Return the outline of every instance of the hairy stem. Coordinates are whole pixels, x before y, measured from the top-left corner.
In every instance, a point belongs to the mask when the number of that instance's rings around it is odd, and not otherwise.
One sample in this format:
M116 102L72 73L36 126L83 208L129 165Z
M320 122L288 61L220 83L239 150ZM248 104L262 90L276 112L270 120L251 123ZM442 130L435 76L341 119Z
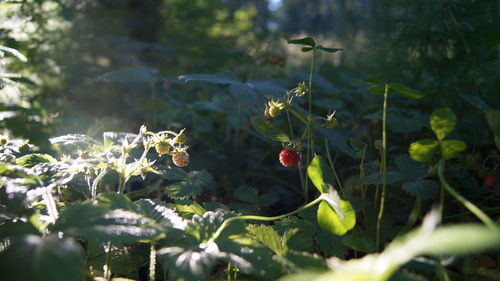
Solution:
M282 219L294 214L298 213L306 209L311 207L320 202L324 199L321 196L307 204L291 212L282 215L270 217L259 216L253 215L246 215L233 217L226 220L222 223L222 224L213 235L210 240L210 241L214 241L219 237L222 232L231 222L239 220L249 220L268 221L272 221Z
M154 241L151 241L150 250L150 256L149 275L149 279L150 281L154 281L155 280L156 264L156 248L155 250L156 241L152 240Z
M448 184L446 180L444 175L445 165L445 160L441 159L438 164L438 175L440 180L441 186L445 189L458 201L462 204L472 213L486 225L493 230L498 231L500 230L499 228L488 215L485 214L482 210L462 196L453 188Z
M386 132L387 110L387 105L389 85L386 82L385 86L383 107L382 130L382 157L381 161L382 177L382 191L380 201L380 206L377 221L377 225L376 242L377 250L380 250L381 245L380 244L380 239L381 223L383 216L384 211L386 194L387 172L386 168L387 154Z

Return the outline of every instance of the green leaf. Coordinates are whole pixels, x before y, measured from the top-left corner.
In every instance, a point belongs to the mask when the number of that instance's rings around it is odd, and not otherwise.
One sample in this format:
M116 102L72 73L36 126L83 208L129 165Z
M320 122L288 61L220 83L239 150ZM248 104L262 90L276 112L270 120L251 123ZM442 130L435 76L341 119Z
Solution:
M203 191L201 187L198 185L194 185L186 181L183 181L170 185L166 188L166 192L169 197L173 199L185 199L194 197L199 195Z
M251 123L254 128L263 136L276 141L285 142L290 142L291 140L289 136L282 130L273 124L269 121L257 116L255 116L251 118Z
M164 203L157 199L152 200L150 199L143 199L134 202L133 206L136 212L140 213L149 218L155 221L155 223L163 227L168 228L185 229L187 221L185 220L176 213L175 209L167 207Z
M403 183L402 188L408 193L414 196L419 196L424 200L430 200L435 199L438 193L439 187L435 182L428 180L416 180L418 181L411 182L407 182Z
M157 253L162 262L166 271L168 270L170 280L197 281L206 279L211 273L213 268L216 264L220 251L215 243L212 242L200 247L189 249L181 247L171 247L159 249Z
M324 184L332 184L334 181L334 176L327 163L323 160L321 156L315 155L313 159L307 169L308 176L311 181L321 194L327 192L324 188Z
M101 193L98 198L99 203L109 209L116 209L131 210L133 209L132 202L127 196L123 194L113 193Z
M57 160L52 157L51 155L45 154L40 154L37 153L33 154L29 154L21 157L15 160L15 164L28 168L30 168L38 164L43 163L53 163L57 161Z
M486 112L485 116L487 120L490 127L490 128L497 137L500 137L500 111L494 110L490 110Z
M316 45L316 43L314 39L310 37L304 37L306 38L296 39L291 39L287 40L287 43L290 44L307 45L305 46L315 47Z
M77 149L81 149L91 147L92 145L96 145L100 144L91 138L85 135L77 134L67 134L69 135L58 136L60 137L51 138L50 141L52 144L56 144L61 146L66 147L71 150L76 148Z
M381 85L375 84L370 86L369 86L368 90L370 94L377 95L383 95L385 92L385 85Z
M436 230L427 238L425 240L421 246L421 254L442 255L458 255L475 254L489 250L500 249L500 232L492 230L482 225L460 225L446 226Z
M453 157L457 154L465 150L466 149L466 145L463 141L455 140L446 140L441 143L441 157L444 159L449 159Z
M178 212L183 213L194 214L203 215L206 211L204 208L195 201L189 200L177 200L176 203L172 203L168 205L171 206L177 210Z
M252 187L244 186L240 186L235 190L234 195L238 200L249 203L253 204L257 203L259 195L258 190Z
M401 84L397 83L391 83L389 87L405 97L411 99L418 99L423 97L424 95L423 93L417 90L409 88Z
M200 243L207 242L217 230L223 222L225 218L225 213L221 211L211 212L213 211L206 211L202 216L198 215L193 215L191 222L188 223L186 227L186 232L196 238Z
M327 268L326 264L325 259L320 256L306 252L288 251L283 257L288 263L292 263L295 268L303 269L316 270L324 270Z
M439 145L439 144L436 140L428 139L423 139L416 142L411 143L409 149L409 153L412 159L413 159L420 162L425 162L429 161L435 152Z
M106 242L110 241L112 244L117 245L136 242L153 238L157 236L161 233L161 227L155 224L153 220L134 212L118 209L114 210L110 210L102 206L94 205L88 201L83 203L77 203L67 206L60 214L58 219L51 229L54 233L60 231L66 234L85 239L96 240L102 242Z
M439 141L443 140L455 127L456 123L456 118L452 110L448 108L437 108L431 115L430 120L430 124L432 129L436 135Z
M286 245L286 241L283 242L281 238L277 232L271 226L261 225L248 225L247 229L252 238L257 240L265 245L277 254L281 256L286 254L288 252L288 248Z
M356 222L355 212L351 205L348 201L341 200L340 207L344 215L344 220L342 220L338 214L334 210L327 202L323 201L320 203L317 214L318 223L322 229L328 232L339 236L343 235L354 227Z
M421 179L427 177L427 169L424 164L416 161L406 155L399 155L395 160L403 179L406 181L413 181Z
M344 49L338 48L332 48L324 47L320 45L319 45L315 47L317 48L315 49L317 49L330 53L334 53L338 51L342 51Z
M308 52L314 49L313 47L302 47L301 50L303 52Z
M374 242L363 238L357 237L351 235L347 235L342 238L342 242L348 247L353 249L356 251L364 253L371 253L376 251L376 247Z
M359 82L369 84L374 84L378 85L385 86L385 82L382 81L374 78L367 78L362 80L358 79L352 81L355 82Z
M79 244L70 238L59 239L56 235L52 235L45 239L35 235L26 235L19 239L12 240L12 245L5 250L0 255L0 268L3 280L16 281L34 280L41 281L78 281L82 279L84 257L83 252Z
M188 81L196 81L207 82L215 84L226 85L230 85L238 82L237 80L223 76L219 75L209 74L187 74L189 75L184 75L177 77L181 80Z

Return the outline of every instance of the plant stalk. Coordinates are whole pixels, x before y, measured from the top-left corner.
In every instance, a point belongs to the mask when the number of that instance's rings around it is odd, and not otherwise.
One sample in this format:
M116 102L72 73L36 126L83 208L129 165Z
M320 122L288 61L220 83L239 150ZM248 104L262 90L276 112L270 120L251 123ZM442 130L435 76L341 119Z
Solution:
M380 207L377 221L377 225L376 242L377 250L380 251L380 241L381 223L383 216L385 204L386 191L387 179L387 169L386 165L387 157L386 129L387 113L387 105L389 85L386 82L385 86L383 107L382 140L382 157L381 161L382 177L382 190L380 202Z
M462 196L453 188L448 184L446 180L444 175L445 165L445 160L441 159L438 164L438 174L440 181L441 185L447 191L458 201L462 204L472 213L486 225L493 230L499 231L500 229L491 218L482 211L482 210Z
M252 215L246 215L233 217L226 220L222 223L222 224L213 235L210 240L212 242L218 239L218 238L224 229L232 222L238 220L249 220L268 221L272 221L282 219L289 216L300 212L315 205L323 200L321 196L307 204L295 210L285 214L277 216L269 217L260 216Z
M149 275L149 279L150 281L154 281L155 280L156 264L156 251L155 247L156 245L156 241L154 240L151 241L150 250L150 256Z

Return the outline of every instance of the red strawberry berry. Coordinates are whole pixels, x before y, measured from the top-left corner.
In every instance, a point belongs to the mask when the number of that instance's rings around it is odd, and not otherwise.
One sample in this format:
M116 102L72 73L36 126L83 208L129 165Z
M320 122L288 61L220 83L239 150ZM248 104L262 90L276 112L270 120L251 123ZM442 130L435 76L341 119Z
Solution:
M285 149L281 151L279 155L279 160L282 165L286 167L291 167L297 165L297 164L300 160L300 156L297 152Z
M496 175L488 175L483 178L483 184L487 187L491 189L495 187L496 185Z

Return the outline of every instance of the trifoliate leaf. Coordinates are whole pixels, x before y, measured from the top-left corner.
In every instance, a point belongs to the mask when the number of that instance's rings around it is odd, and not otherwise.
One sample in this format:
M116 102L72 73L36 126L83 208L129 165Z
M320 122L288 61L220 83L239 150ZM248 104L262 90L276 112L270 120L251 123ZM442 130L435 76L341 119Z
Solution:
M465 150L466 149L466 145L463 141L455 140L444 140L441 144L441 155L442 159L449 159L453 157L457 154Z
M418 196L422 198L424 200L430 200L435 199L437 195L439 190L439 186L435 182L428 180L417 180L413 182L407 182L403 183L402 188L408 193L414 196Z
M430 124L432 129L436 135L438 140L443 140L455 127L456 123L456 119L455 115L451 109L447 108L437 108L431 115L430 120Z
M439 145L439 144L436 140L428 139L423 139L416 142L411 143L409 149L409 153L412 159L413 159L420 162L426 162L430 160L437 149Z

